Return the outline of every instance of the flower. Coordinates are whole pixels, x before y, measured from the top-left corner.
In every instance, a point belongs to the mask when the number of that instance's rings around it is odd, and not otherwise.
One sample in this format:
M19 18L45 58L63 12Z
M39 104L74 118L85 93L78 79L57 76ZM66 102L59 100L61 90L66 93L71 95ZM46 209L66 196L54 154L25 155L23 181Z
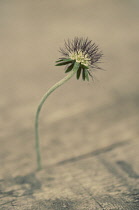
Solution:
M76 62L80 63L79 69L78 69L76 74L77 78L78 79L79 79L82 72L82 77L84 81L85 79L89 81L89 76L93 77L91 73L91 70L95 68L96 69L102 69L96 65L98 64L96 63L100 62L100 60L103 54L102 53L99 49L97 45L87 38L80 38L76 37L72 40L65 41L65 45L64 48L60 48L60 53L65 57L59 58L59 60L55 62L57 63L56 66L66 65L67 67L65 73L66 73L72 70L75 63Z

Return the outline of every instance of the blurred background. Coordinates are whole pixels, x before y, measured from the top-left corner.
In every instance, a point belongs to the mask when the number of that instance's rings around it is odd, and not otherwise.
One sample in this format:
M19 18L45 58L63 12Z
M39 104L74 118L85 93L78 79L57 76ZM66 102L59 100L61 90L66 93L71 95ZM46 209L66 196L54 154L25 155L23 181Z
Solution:
M28 173L35 169L36 165L36 160L34 148L34 119L37 106L44 93L55 83L65 76L64 67L55 67L55 62L60 56L58 49L64 45L64 40L73 38L76 36L83 37L87 37L97 44L104 53L103 61L100 65L105 71L98 70L94 72L94 81L87 82L79 81L74 78L54 92L49 98L45 104L41 113L40 120L40 129L41 147L43 154L43 163L45 166L52 165L62 160L88 153L92 151L120 141L131 140L138 138L139 108L139 32L139 0L81 0L60 1L36 0L23 1L17 0L1 0L0 3L0 98L0 159L2 167L0 170L1 177L11 174L15 175Z

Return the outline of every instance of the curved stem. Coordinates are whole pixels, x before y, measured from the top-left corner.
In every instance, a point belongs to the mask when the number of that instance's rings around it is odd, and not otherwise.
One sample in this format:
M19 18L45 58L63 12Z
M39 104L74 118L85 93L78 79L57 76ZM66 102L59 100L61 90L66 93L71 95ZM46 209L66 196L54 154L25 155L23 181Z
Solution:
M41 170L42 169L41 156L40 150L39 137L39 114L41 110L42 106L49 95L56 89L70 79L77 71L79 67L79 63L75 62L73 69L68 75L53 86L48 90L42 98L39 105L37 109L35 120L35 146L36 150L37 162L37 166L38 170Z

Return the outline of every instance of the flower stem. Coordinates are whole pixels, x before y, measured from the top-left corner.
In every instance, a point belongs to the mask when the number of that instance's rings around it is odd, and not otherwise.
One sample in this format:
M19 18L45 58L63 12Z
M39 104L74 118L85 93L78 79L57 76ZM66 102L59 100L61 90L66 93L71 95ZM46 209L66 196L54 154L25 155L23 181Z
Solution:
M45 93L41 100L36 112L35 121L35 146L36 150L37 162L37 169L40 170L42 169L41 155L40 151L39 134L39 116L42 106L47 98L52 92L63 84L67 81L76 73L79 68L80 63L75 62L73 69L68 75L53 86Z

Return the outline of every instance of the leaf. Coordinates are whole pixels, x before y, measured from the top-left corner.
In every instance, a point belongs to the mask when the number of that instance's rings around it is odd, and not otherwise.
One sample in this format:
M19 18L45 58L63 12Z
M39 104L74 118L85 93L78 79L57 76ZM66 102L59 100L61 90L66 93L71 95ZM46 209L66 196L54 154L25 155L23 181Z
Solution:
M67 73L73 69L74 63L73 63L67 68L68 69L64 72Z
M74 61L71 59L62 59L65 61Z
M82 68L87 69L89 69L89 67L84 65L82 65Z
M69 61L65 61L65 60L62 62L55 65L55 66L59 66L66 65L73 62L74 61L70 59Z
M93 79L93 76L90 72L89 70L88 72L89 76Z
M65 60L61 59L57 61L54 61L57 63Z
M81 65L78 70L76 75L78 80L80 78L81 70Z
M82 74L82 78L84 81L86 77L85 74L85 69L83 69Z
M88 71L86 69L85 72L85 77L87 80L88 82L89 80Z
M63 61L63 62L72 61L74 60L71 59L62 58L58 60L57 59L56 63Z

